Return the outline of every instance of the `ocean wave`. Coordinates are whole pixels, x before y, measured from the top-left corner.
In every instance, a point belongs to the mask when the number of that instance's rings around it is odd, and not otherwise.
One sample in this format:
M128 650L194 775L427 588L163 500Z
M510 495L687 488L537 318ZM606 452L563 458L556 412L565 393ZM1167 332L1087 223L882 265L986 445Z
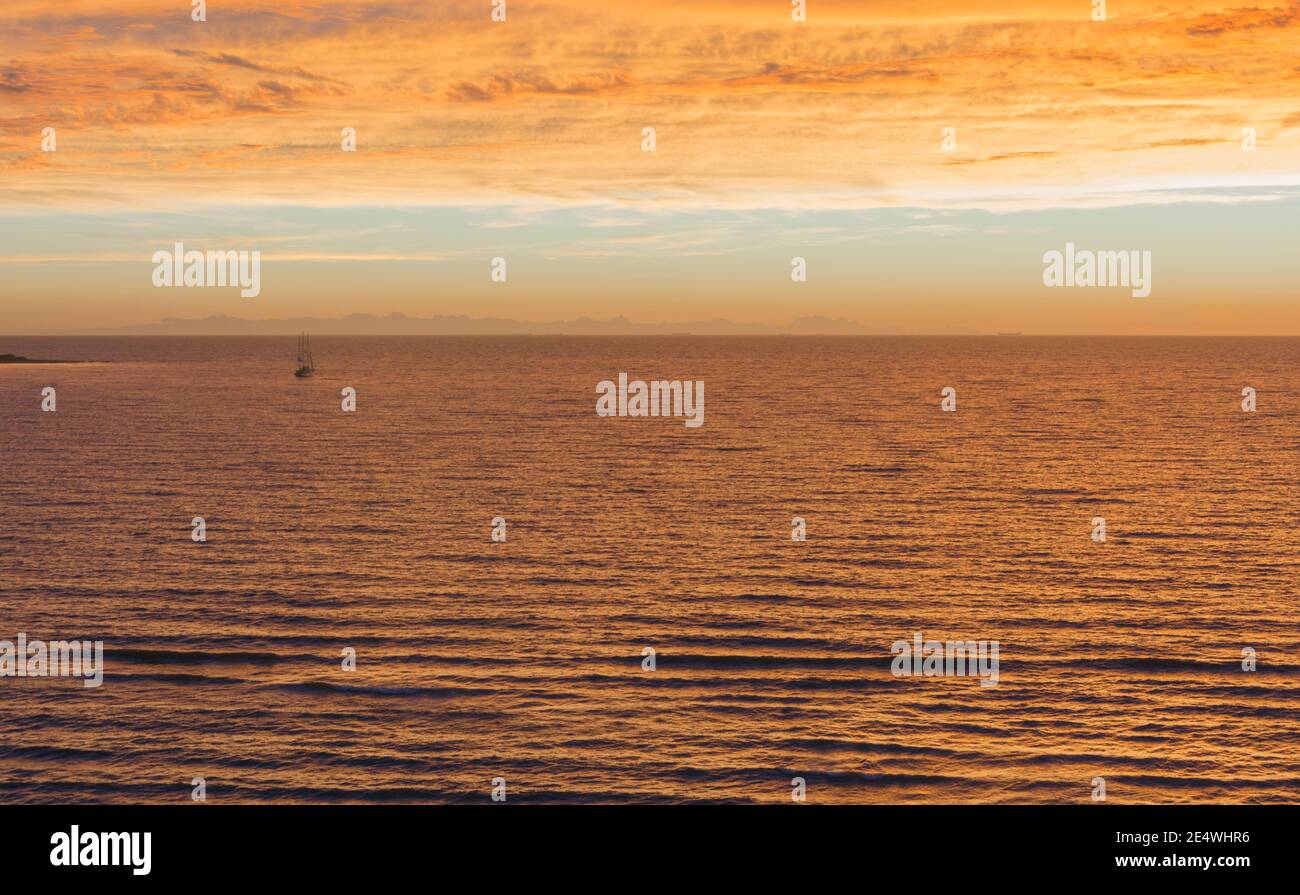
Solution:
M1294 675L1300 673L1300 665L1259 663L1258 672L1243 672L1240 658L1219 660L1198 658L1158 657L1120 657L1114 658L1080 657L1076 658L1038 661L1046 665L1066 665L1097 669L1146 671L1151 672L1188 672L1205 674L1220 673L1230 673L1240 676L1263 673Z
M245 685L251 682L241 678L221 677L199 674L175 673L143 673L127 674L105 670L104 681L130 683L141 682L174 684L180 686L192 685L233 686Z
M710 669L737 668L820 668L824 669L843 668L889 668L890 657L842 656L830 656L731 654L676 653L668 651L659 651L656 659L658 666L667 669L675 667ZM641 656L629 657L628 661L641 662Z
M212 651L183 651L156 649L126 649L106 648L104 652L105 658L123 662L156 665L189 664L206 664L211 663L269 665L289 661L291 657L286 657L276 653L256 652Z
M340 695L373 696L385 698L421 697L435 698L477 697L497 695L500 691L495 689L447 686L443 687L417 687L339 684L322 681L309 681L305 682L264 684L258 688L316 695Z
M0 745L0 758L19 759L32 759L58 761L111 760L118 757L118 753L110 750L47 746Z

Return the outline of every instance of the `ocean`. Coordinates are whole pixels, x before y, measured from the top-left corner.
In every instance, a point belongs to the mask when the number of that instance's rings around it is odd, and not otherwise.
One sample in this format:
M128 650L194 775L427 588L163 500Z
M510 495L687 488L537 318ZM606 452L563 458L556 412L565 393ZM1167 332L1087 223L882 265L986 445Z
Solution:
M324 337L313 340L318 375L296 380L293 337L0 337L0 352L97 363L0 367L0 638L103 640L103 686L57 677L0 677L0 802L185 803L202 777L208 802L489 802L497 779L513 802L790 802L797 777L814 803L1089 803L1102 777L1108 802L1295 802L1300 794L1300 339L964 337ZM629 378L704 381L705 420L596 416L597 382ZM893 643L926 639L998 642L999 677L895 675ZM1243 387L1257 389L1257 411L1242 411ZM940 410L942 389L955 388L956 412ZM57 411L41 411L43 388L55 388ZM355 413L340 408L346 387L356 389Z

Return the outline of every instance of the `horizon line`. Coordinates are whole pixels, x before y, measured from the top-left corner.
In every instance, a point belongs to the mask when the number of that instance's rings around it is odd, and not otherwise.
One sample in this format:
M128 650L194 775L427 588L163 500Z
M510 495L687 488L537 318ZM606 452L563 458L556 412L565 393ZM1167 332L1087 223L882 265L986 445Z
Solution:
M706 333L679 332L669 333L636 333L530 332L508 333L477 332L471 333L327 333L317 334L318 338L540 338L735 338L739 339L780 338L890 338L909 339L942 338L964 339L969 338L1086 338L1109 339L1298 339L1300 333L1193 334L1181 333L1028 333L1024 332L926 333L835 333L831 332L821 333ZM0 333L0 338L110 338L114 339L231 338L277 339L299 334L294 332L272 333L211 333L189 332L163 333L97 333L73 332L56 332Z

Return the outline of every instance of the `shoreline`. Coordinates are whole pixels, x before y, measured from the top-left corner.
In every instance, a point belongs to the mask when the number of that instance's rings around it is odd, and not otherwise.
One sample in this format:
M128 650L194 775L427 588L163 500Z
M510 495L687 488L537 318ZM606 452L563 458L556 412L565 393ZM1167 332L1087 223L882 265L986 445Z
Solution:
M22 356L11 354L0 354L0 365L6 364L13 365L35 365L58 364L76 364L87 363L84 361L63 360L55 359L32 359Z

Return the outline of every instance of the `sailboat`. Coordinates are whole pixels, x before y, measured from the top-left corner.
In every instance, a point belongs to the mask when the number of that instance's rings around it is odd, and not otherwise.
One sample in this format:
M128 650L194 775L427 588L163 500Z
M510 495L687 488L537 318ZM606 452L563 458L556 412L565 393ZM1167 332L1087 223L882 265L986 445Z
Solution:
M314 362L311 351L308 336L304 333L298 337L298 366L294 373L296 377L302 378L311 377L315 371Z

